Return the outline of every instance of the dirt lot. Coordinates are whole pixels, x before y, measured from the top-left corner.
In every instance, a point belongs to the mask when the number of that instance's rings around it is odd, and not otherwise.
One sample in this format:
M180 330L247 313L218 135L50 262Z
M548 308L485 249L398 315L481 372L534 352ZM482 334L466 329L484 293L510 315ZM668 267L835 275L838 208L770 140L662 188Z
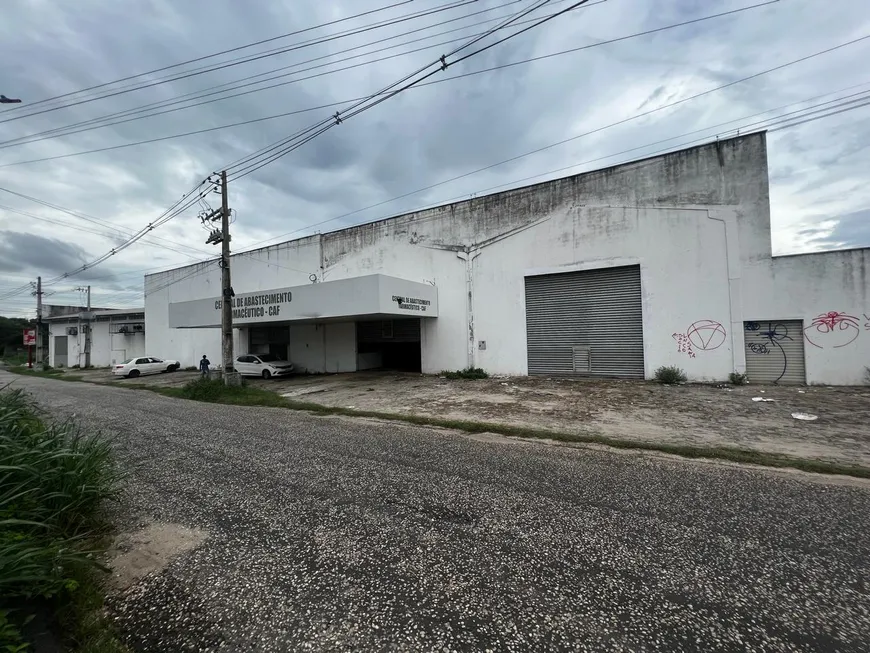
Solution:
M477 421L516 424L573 433L595 432L612 437L643 441L706 446L732 446L794 456L870 466L870 388L840 387L719 387L703 385L666 386L640 382L558 380L530 378L454 381L432 376L360 373L319 377L305 377L257 383L294 399L334 406ZM796 412L817 415L816 421L802 421L791 417ZM754 396L774 401L751 401Z
M870 387L829 387L723 386L695 385L669 386L640 382L556 380L524 377L511 379L449 380L433 376L387 373L360 373L350 374L296 377L271 381L251 380L250 384L275 391L296 400L357 409L519 425L571 433L593 433L630 440L700 446L729 446L841 463L870 466ZM112 379L106 370L75 371L89 380L126 384L182 385L198 375L194 371L142 377L133 381ZM794 419L791 413L807 413L818 416L814 422ZM772 401L751 401L758 396Z

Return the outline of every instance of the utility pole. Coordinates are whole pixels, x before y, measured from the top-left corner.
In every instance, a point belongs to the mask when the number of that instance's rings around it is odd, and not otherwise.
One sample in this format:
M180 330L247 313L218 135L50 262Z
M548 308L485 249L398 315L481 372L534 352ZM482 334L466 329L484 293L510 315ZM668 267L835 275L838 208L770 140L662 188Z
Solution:
M222 247L221 267L222 277L222 350L223 377L225 385L234 385L233 370L233 342L232 319L232 298L234 294L231 284L230 255L230 214L228 204L228 191L226 170L221 172L221 184L222 206L221 211L222 239L221 243Z
M45 358L43 348L45 340L42 325L42 315L43 311L42 302L42 298L43 294L41 276L38 276L35 293L37 301L37 339L36 344L37 364L41 363L44 368L47 362Z
M223 377L225 385L234 385L237 381L234 373L233 358L232 302L234 294L231 283L230 228L230 210L228 206L228 188L226 170L220 173L220 183L222 204L220 209L211 211L200 218L205 227L209 223L213 223L221 219L221 229L211 229L206 244L221 244L222 250L220 262L221 274L221 313L222 359Z
M85 353L84 366L85 368L89 368L91 364L91 345L92 341L91 330L91 286L84 288L80 287L75 290L86 293L87 301L87 305L83 327L85 338L84 355Z

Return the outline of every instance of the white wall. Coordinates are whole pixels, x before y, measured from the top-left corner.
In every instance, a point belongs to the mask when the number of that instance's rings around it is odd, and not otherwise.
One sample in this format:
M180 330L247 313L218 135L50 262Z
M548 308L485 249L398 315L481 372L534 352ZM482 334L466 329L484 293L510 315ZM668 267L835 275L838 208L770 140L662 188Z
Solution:
M866 367L870 365L870 248L817 254L779 257L754 263L745 272L743 291L746 320L772 320L799 319L803 321L805 358L808 384L862 384Z
M357 359L356 325L353 321L348 323L329 323L325 325L324 371L328 373L336 373L356 371Z
M113 323L107 320L95 320L90 323L91 329L91 351L90 364L94 367L107 367L114 363L129 358L146 354L144 332L124 334L113 333ZM56 367L55 350L55 336L68 336L68 367L86 365L84 323L77 319L69 321L51 321L49 328L49 364ZM66 335L69 327L77 328L77 335Z
M828 311L844 311L840 330L860 332L840 347L830 336L820 348L807 343L807 381L825 383L858 383L870 358L870 306L867 279L869 250L798 257L771 258L766 142L763 134L754 134L598 171L487 196L282 244L233 259L233 285L237 294L305 284L312 273L324 282L378 273L438 286L439 317L422 320L422 369L428 373L474 365L496 374L527 374L524 285L527 275L635 264L641 267L645 372L648 377L661 365L679 365L694 380L722 380L731 372L745 370L743 321L761 318L811 320ZM219 296L219 268L194 266L146 277L146 309L149 350L160 349L192 365L205 348L219 353L218 330L170 330L166 322L168 303ZM347 369L355 337L349 326L307 324L291 326L290 360L311 372ZM712 348L679 346L692 337L691 328L721 328ZM478 341L486 341L486 350L477 349Z

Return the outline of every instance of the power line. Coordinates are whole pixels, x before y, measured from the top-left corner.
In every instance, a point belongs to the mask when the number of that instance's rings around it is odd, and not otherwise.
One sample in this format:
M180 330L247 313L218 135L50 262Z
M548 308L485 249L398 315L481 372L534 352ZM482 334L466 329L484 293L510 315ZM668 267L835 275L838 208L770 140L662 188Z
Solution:
M291 36L355 19L367 15L397 7L411 2L414 0L403 0L394 4L370 11L306 28L226 50L155 69L86 88L37 101L28 103L28 107L40 105L61 99L95 90L133 79L150 75L222 55L238 51ZM11 113L17 109L22 108L23 104L2 113Z
M675 140L690 135L712 130L723 125L729 124L781 109L782 107L777 107L722 123L706 127L671 137L591 159L553 170L526 177L476 191L471 195L476 195L507 186L514 186L519 183L564 171L584 165L593 163ZM777 131L797 126L802 124L866 106L870 106L870 96L866 96L863 103L855 104L847 108L831 107L831 111L799 122L792 123L789 121L798 119L803 116L783 119L787 116L799 113L805 115L816 114L820 111L811 111L804 114L805 109L773 117L767 120L746 124L726 130L724 134L744 132L746 128L766 123L774 127L771 131ZM711 140L710 134L652 152L646 153L643 159L631 159L608 166L608 170L614 166L630 165L635 162L637 166L650 165L654 163L649 157L681 150L686 147L699 144L715 142L718 138ZM210 272L208 269L196 269L178 279L167 281L154 287L145 289L146 296L169 287L179 282ZM436 206L440 206L468 198L469 193L465 193L459 196L422 207L411 210L403 215L420 211ZM253 250L244 250L233 255L236 256L243 256L251 254ZM298 229L297 232L331 221L326 220L319 223ZM838 102L842 97L816 106ZM803 103L808 100L804 100L783 106L790 106ZM385 216L375 221L397 217L398 216ZM272 262L254 258L263 262L274 265ZM592 170L589 174L602 171ZM850 104L849 101L842 104ZM815 107L807 107L808 110ZM858 101L852 99L853 103Z
M41 217L25 214L38 220L42 220L73 229L83 230L112 239L120 237L128 238L133 234L129 229L125 229L109 221L102 220L34 197L23 193L0 187L0 191L8 193L61 212L81 220L114 230L115 233L93 231L74 226L68 223L60 222ZM143 241L161 248L190 257L190 255L170 245L163 244L163 242L176 244L161 237L154 235ZM180 243L179 245L200 255L209 253ZM14 212L23 213L9 207L4 208Z
M388 86L367 99L338 112L333 116L334 120L324 121L296 134L272 147L276 152L268 155L269 149L247 158L243 166L239 164L231 166L234 181L252 173L273 162L305 144L338 124L364 112L443 71L452 65L459 63L581 6L589 0L580 0L567 8L544 18L509 35L449 62L446 60L484 39L486 35L477 37L443 55L437 60L423 67ZM532 7L519 13L488 31L494 33L547 4L550 0L543 0ZM423 72L435 65L435 70Z
M164 224L197 203L203 194L197 195L197 191L209 180L204 180L175 203L153 222L138 231L126 241L108 252L90 262L86 263L72 271L63 274L46 281L46 285L53 284L98 265L134 243L140 240L152 230Z
M674 24L602 41L592 44L504 64L421 83L411 88L420 88L490 72L543 59L575 53L579 51L630 39L725 16L773 4L779 0L770 1ZM325 104L224 125L112 146L90 150L1 164L0 168L42 162L119 149L221 130L323 109L347 104L366 99L359 97Z
M7 147L44 140L44 138L65 136L114 125L152 117L254 93L283 85L279 84L260 89L254 89L241 93L180 107L166 111L156 111L142 115L136 115L156 109L190 102L196 99L210 96L328 66L425 40L498 20L502 17L482 21L376 50L296 71L245 84L237 85L242 82L269 75L276 72L293 68L371 46L417 32L429 30L436 26L462 20L521 2L526 0L513 0L505 4L464 15L360 45L224 83L175 96L169 100L162 100L108 114L98 117L42 131L0 142L0 146ZM350 69L352 66L286 82L293 83ZM442 45L443 43L420 48L393 56L403 56ZM362 65L373 64L391 57L366 62ZM553 4L559 4L568 0L558 0ZM607 0L598 0L595 4L599 4ZM113 117L125 119L112 121Z
M726 130L724 134L739 133L750 127L761 125L773 126L775 131L795 126L804 122L789 122L810 115L824 113L806 121L821 119L837 113L870 105L870 96L866 92L845 96L759 121L748 123ZM615 157L634 152L703 132L709 132L722 126L735 123L811 101L860 86L857 85L791 103L674 136L548 171L476 191L472 196L524 182ZM633 168L654 163L649 157L677 150L700 143L712 142L710 134L648 153L641 160L631 159L612 165L623 165L638 164ZM180 281L195 277L210 271L206 269L196 269L176 280L165 281L157 286L146 289L146 295L169 287ZM411 210L404 215L466 199L469 193L464 194ZM271 261L251 257L253 250L246 250L234 254L269 264L275 264ZM329 222L329 220L306 227L301 227L298 231ZM835 105L825 109L817 109L825 105ZM383 216L380 220L398 216ZM863 94L863 98L851 99ZM852 105L844 110L843 105Z
M265 54L260 54L195 71L181 74L168 78L139 85L135 87L110 92L97 96L83 99L54 107L41 109L30 113L0 120L0 124L75 106L148 88L169 82L175 81L243 64L295 50L304 47L327 42L348 36L414 19L442 11L454 9L476 2L478 0L464 0L425 11L416 13L412 15L375 25L359 29L349 33L320 38L315 42L311 42L301 45L295 45Z
M605 125L583 133L541 147L477 169L368 206L306 227L311 228L340 219L420 193L526 157L609 129L685 103L805 61L837 50L870 38L869 34L838 45L790 61L692 95ZM258 242L254 247L260 244L283 238L300 230L296 230Z

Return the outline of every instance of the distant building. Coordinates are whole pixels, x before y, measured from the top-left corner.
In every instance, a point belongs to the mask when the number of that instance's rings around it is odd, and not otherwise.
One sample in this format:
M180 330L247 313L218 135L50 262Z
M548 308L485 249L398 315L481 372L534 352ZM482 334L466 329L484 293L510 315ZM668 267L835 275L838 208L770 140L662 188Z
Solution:
M88 338L90 342L90 365L96 367L105 367L117 362L145 354L145 323L144 308L129 309L94 309L89 313L83 310L73 313L60 313L43 319L48 324L49 352L49 366L58 367L85 366Z
M85 306L77 306L59 305L43 304L43 318L54 317L64 315L78 314L87 310ZM105 308L92 308L93 311L112 310Z
M722 381L732 372L746 372L752 382L860 384L870 356L870 248L792 256L772 256L766 134L756 133L305 238L233 256L235 353L273 352L312 372L344 372L381 367L432 372L474 366L495 374L651 379L659 366L679 366L694 381ZM204 352L214 361L220 357L220 268L209 262L149 275L144 279L148 350L192 366Z

